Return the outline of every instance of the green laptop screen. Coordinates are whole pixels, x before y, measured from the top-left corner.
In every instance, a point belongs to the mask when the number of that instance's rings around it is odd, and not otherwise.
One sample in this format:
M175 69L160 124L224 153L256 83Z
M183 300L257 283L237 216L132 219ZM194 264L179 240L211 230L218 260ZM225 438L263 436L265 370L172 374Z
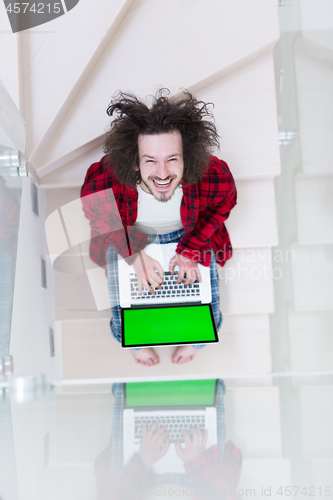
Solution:
M174 381L150 382L126 383L126 407L132 407L175 406L181 406L194 405L198 406L203 405L210 406L214 404L215 389L216 379L211 380L196 380Z
M123 347L131 347L149 345L159 345L209 342L213 342L218 340L214 330L213 320L209 304L200 305L172 306L158 308L128 309L123 309Z

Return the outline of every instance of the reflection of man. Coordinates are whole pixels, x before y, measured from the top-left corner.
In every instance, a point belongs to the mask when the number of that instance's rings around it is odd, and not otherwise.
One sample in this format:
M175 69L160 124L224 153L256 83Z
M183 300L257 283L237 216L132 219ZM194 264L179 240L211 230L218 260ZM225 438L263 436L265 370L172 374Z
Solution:
M208 119L212 117L206 104L197 100L187 91L176 98L167 97L160 91L150 109L133 95L120 93L111 103L107 111L111 117L115 111L119 115L111 124L104 149L107 155L89 168L81 193L84 210L92 229L91 258L100 265L107 265L108 281L112 313L111 330L117 340L121 341L121 333L117 270L117 253L133 264L139 284L139 292L144 286L150 293L154 293L153 287L163 287L163 270L161 264L144 253L144 247L153 241L157 232L160 243L178 242L176 253L169 263L172 274L177 266L179 270L178 283L184 279L185 286L191 284L200 276L197 263L210 266L212 285L212 304L217 331L221 326L222 316L219 310L218 278L216 261L222 265L231 257L231 245L224 223L236 202L236 188L231 174L226 163L210 155L209 151L220 144L214 123ZM160 361L153 348L131 351L137 362L150 366ZM183 363L191 360L196 352L195 346L178 346L171 360L176 363ZM104 192L112 188L121 220L126 231L112 231L112 220L115 208Z
M151 467L168 452L169 446L168 432L165 426L159 427L157 420L148 430L144 423L144 430L139 451L133 455L124 467L122 467L122 420L123 410L122 403L123 393L122 384L115 384L112 389L115 397L112 433L112 439L108 448L101 453L95 461L95 470L98 494L98 500L119 500L123 498L153 498L157 496L165 496L168 491L170 496L192 496L198 500L205 499L214 493L214 498L237 499L236 489L240 475L242 460L241 451L230 441L224 445L225 434L223 394L226 389L222 380L218 382L216 406L217 412L217 428L218 444L206 449L208 431L202 432L197 427L188 431L183 430L184 443L176 442L176 448L177 454L184 464L184 474L171 473L154 474Z

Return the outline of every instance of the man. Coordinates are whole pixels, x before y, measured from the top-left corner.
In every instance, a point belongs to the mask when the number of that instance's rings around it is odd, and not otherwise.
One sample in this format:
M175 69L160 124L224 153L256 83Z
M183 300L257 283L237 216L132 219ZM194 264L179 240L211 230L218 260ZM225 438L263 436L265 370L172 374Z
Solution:
M90 252L93 261L107 268L108 282L112 314L111 331L117 340L121 342L121 332L117 269L117 253L133 264L138 281L140 294L143 286L151 293L155 293L153 287L163 287L163 269L159 263L147 255L143 250L158 235L160 243L178 242L176 253L170 262L170 271L179 270L178 283L185 279L184 284L188 285L201 278L197 263L210 267L212 286L212 304L217 331L223 322L219 309L218 277L216 261L222 266L231 256L231 244L224 223L236 202L236 186L226 163L210 155L211 150L219 146L219 138L207 104L198 100L185 90L180 96L171 97L165 88L157 93L150 108L132 94L119 93L111 102L107 110L108 115L119 114L111 123L104 149L106 156L89 168L81 192L84 213L90 222L92 233ZM136 362L149 366L159 363L159 359L153 348L131 350ZM199 346L178 346L172 358L173 363L184 363L192 360Z

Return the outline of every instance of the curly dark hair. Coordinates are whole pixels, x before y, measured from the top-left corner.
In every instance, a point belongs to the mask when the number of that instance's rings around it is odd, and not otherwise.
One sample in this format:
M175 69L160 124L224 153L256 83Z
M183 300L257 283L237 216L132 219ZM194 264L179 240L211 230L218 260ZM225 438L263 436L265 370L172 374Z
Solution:
M111 117L115 111L119 115L111 123L104 147L104 152L110 155L111 163L115 170L115 174L119 182L128 186L135 187L141 180L140 171L134 169L134 166L139 166L138 146L138 138L139 134L151 135L171 132L177 130L181 133L183 146L184 170L183 180L187 184L194 184L200 181L205 170L209 163L209 155L215 147L219 148L219 137L213 120L213 116L209 109L210 103L199 101L189 92L185 90L179 95L169 98L170 90L161 88L153 98L153 102L150 108L142 102L133 94L120 92L115 95L107 109L107 114Z

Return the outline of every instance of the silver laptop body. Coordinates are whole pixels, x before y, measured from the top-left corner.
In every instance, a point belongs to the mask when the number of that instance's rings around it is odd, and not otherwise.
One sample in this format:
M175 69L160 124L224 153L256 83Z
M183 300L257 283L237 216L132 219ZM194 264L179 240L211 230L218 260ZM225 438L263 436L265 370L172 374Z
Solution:
M154 473L167 473L171 472L184 473L183 461L178 457L175 446L176 440L180 439L182 444L183 437L181 429L187 430L192 427L198 427L203 433L206 428L208 431L208 436L206 449L213 445L217 444L217 414L214 395L214 403L210 405L201 405L163 406L156 406L144 408L127 407L126 398L126 394L124 400L125 408L123 411L123 443L124 465L129 461L133 454L139 451L143 430L142 422L146 422L148 430L156 420L160 421L160 426L166 425L169 433L170 446L165 456L158 460L153 466ZM216 384L215 386L215 396L216 394Z
M138 294L138 287L134 267L127 264L125 260L118 256L119 287L120 305L123 308L128 308L137 305L149 305L153 306L159 304L201 303L206 304L210 303L212 299L211 291L210 268L202 265L198 263L198 268L200 272L202 281L186 286L182 284L176 285L178 270L176 266L174 277L169 272L169 262L176 253L177 243L161 244L157 244L153 243L144 249L145 253L159 262L163 268L165 273L163 278L165 283L162 287L162 290L156 289L156 295L150 294L144 287L141 295Z

